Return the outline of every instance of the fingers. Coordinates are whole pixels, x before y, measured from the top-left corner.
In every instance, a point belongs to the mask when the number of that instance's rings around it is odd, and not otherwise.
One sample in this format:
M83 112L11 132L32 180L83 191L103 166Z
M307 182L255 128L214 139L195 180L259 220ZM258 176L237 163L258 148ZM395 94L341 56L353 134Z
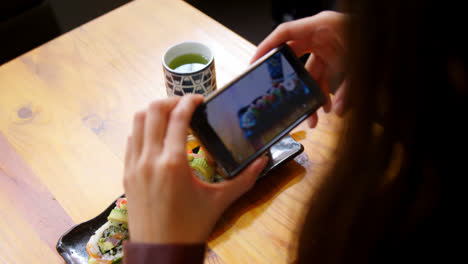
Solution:
M169 118L171 112L179 101L181 97L173 97L163 100L158 100L150 104L146 115L144 131L144 152L158 152L162 149L163 145Z
M288 41L304 38L303 31L300 37L298 31L303 29L297 26L298 22L297 21L293 21L281 24L268 36L259 44L258 48L251 61L251 63L255 61L264 55L272 49L279 46L279 45Z
M234 178L230 180L225 181L219 184L222 189L223 200L228 203L230 203L237 199L246 192L253 187L254 184L260 174L267 164L269 158L263 155L257 159L253 162L238 175Z
M125 191L127 190L129 182L129 174L131 170L132 162L133 158L131 148L132 150L132 139L130 135L127 139L126 150L125 156L124 171L123 184Z
M313 53L311 53L305 64L306 69L312 77L312 78L318 82L321 82L323 76L326 69L326 65L320 57L316 57ZM323 92L328 93L328 90ZM322 86L320 88L323 90Z
M288 22L281 24L268 36L260 43L256 52L251 61L254 61L261 57L269 51L283 43L294 40L298 40L307 38L314 27L319 25L316 22L316 16L312 16L314 17L305 18Z
M332 105L330 94L330 90L331 72L328 70L324 72L323 77L320 81L319 84L322 90L323 91L324 91L326 98L326 103L322 106L325 113L329 113L331 111Z
M143 146L143 142L144 128L146 116L146 112L142 111L138 112L134 115L133 126L132 134L131 139L132 143L129 150L131 153L130 152L130 157L135 158L139 157L142 151Z
M343 116L346 111L346 107L345 106L344 101L346 86L346 81L344 81L340 86L335 94L333 105L333 112L339 116Z
M321 58L311 54L306 62L305 67L308 72L316 81L326 97L327 101L323 106L324 112L328 113L331 109L331 101L329 93L330 72L325 63Z
M318 115L319 114L315 113L314 114L310 116L307 120L307 123L310 128L315 128L318 122Z
M132 145L131 141L131 137L130 135L127 139L126 149L125 156L125 164L124 162L125 168L128 168L130 164L132 156L131 149Z
M308 53L314 52L311 46L309 41L305 40L295 40L293 41L288 41L287 43L289 47L293 50L298 58Z
M341 25L345 19L344 15L337 12L325 11L313 16L281 24L264 40L260 43L256 52L251 62L255 61L267 53L267 52L283 43L291 41L306 39L312 39L317 28L322 27L328 27L341 31ZM341 32L336 33L341 34Z
M169 124L167 130L166 143L169 148L170 153L183 153L185 156L186 141L190 123L191 118L196 108L203 100L203 96L199 95L185 95L170 114L170 119Z

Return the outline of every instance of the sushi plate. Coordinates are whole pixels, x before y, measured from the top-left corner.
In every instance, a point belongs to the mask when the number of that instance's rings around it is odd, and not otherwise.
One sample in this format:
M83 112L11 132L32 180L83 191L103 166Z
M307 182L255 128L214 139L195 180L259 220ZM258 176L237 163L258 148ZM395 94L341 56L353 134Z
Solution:
M114 201L101 213L95 217L87 221L74 226L60 237L57 243L56 248L58 252L68 264L88 264L88 255L86 251L86 245L89 239L97 229L107 222L107 218L111 211L115 206L116 200L125 195L122 195ZM304 147L290 136L286 136L270 148L270 153L271 157L270 161L259 177L260 178L264 177L272 170L282 164L292 159L304 151Z

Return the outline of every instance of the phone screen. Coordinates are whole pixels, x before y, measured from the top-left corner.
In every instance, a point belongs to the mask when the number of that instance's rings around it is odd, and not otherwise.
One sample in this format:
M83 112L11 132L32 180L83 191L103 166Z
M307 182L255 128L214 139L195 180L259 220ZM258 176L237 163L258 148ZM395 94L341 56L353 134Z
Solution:
M250 161L258 154L264 151L275 139L287 132L324 103L323 95L317 84L312 80L298 60L288 48L286 53L284 49L279 49L256 67L224 89L206 102L203 108L205 118L210 129L222 143L236 165L226 166L228 170L233 170L240 165ZM297 71L298 65L302 72Z

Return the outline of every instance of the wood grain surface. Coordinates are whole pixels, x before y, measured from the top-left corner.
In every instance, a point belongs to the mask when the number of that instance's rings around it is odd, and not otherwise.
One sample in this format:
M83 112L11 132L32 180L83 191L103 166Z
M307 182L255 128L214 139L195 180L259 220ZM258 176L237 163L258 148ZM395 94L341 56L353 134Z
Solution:
M245 70L255 50L253 45L183 1L138 0L130 3L71 31L1 66L0 73L0 263L62 263L63 261L55 251L55 244L61 234L73 225L87 220L99 214L117 197L123 193L122 173L125 142L135 112L146 107L154 99L166 97L162 75L161 57L166 48L178 42L189 40L204 42L211 47L215 54L218 88ZM258 182L254 189L238 201L226 212L209 242L206 263L290 263L294 261L298 229L308 200L329 162L339 121L336 117L320 113L319 127L311 131L302 125L294 131L296 139L305 146L305 152Z

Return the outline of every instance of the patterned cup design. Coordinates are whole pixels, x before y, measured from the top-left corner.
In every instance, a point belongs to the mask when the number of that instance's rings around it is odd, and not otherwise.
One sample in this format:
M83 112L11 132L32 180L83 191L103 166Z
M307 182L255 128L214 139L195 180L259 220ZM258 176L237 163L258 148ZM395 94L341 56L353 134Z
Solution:
M182 96L186 94L193 93L201 94L205 96L217 89L214 58L210 49L204 44L196 42L181 42L169 48L164 54L162 59L167 96ZM199 54L208 59L208 63L203 68L193 72L185 73L178 72L168 67L169 63L178 56L191 53Z
M164 68L165 82L167 94L169 96L182 96L189 93L195 93L205 95L207 95L217 89L214 61L210 61L212 62L203 70L199 71L195 73L183 74L170 71Z

